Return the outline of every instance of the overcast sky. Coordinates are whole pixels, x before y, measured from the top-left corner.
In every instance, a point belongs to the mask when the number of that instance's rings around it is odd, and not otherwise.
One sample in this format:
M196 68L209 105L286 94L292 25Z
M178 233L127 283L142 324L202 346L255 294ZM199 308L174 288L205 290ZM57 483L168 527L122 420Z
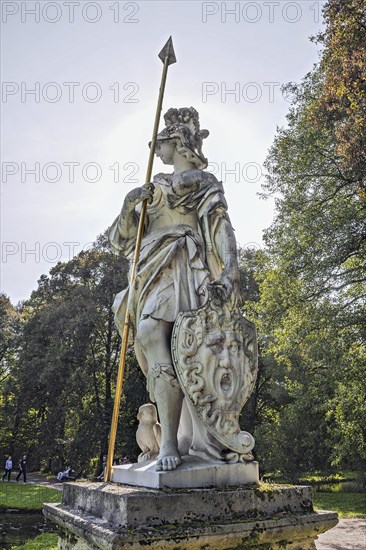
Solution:
M1 198L1 288L14 302L28 298L42 273L47 273L58 260L66 260L83 249L111 224L121 208L124 195L132 188L143 184L162 68L158 53L172 34L177 62L169 68L163 112L172 107L194 106L200 113L201 127L211 131L202 149L210 161L209 170L224 182L231 218L239 245L261 246L263 229L271 224L274 203L258 198L263 180L261 168L278 126L283 126L290 102L280 93L280 86L290 81L299 81L319 59L319 47L308 39L321 28L321 3L316 0L245 2L157 1L136 2L112 1L87 2L80 1L2 1L1 69L2 87L1 155L2 159ZM154 173L168 170L156 159Z

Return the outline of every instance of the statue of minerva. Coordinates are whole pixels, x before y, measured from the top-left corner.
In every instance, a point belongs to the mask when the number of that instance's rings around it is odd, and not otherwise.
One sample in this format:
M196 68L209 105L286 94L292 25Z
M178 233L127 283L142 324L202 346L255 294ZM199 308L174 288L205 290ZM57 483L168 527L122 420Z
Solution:
M111 227L109 237L114 250L129 256L134 250L142 200L148 200L145 228L134 284L116 296L114 308L118 328L121 332L127 308L129 312L136 356L146 379L151 402L156 403L161 427L160 449L156 464L156 470L175 470L181 463L181 457L188 454L210 461L236 462L250 460L255 439L248 433L240 430L238 420L240 412L252 390L257 372L257 349L255 327L241 315L236 242L228 214L222 183L206 170L207 161L202 152L202 142L209 132L200 128L198 112L192 108L168 109L164 117L166 127L158 134L155 152L165 165L173 165L173 173L158 173L151 183L130 191L125 198L121 212Z

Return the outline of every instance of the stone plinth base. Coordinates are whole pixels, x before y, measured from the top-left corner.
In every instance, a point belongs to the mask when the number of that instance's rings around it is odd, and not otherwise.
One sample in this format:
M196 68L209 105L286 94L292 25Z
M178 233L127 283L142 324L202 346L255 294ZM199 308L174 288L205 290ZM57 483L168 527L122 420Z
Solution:
M157 472L155 469L156 461L151 461L142 463L117 466L113 466L111 477L112 482L158 489L163 488L186 488L232 486L248 484L259 483L259 471L258 462L251 462L231 464L220 462L209 462L193 456L183 456L182 463L174 473L170 472Z
M178 490L157 490L109 484L83 483L66 483L64 487L62 504L45 504L44 514L61 528L59 550L114 550L127 548L131 550L150 547L162 550L267 550L271 549L306 550L315 549L314 541L318 535L337 524L337 514L332 512L314 513L312 508L311 491L310 487L277 487L273 486Z

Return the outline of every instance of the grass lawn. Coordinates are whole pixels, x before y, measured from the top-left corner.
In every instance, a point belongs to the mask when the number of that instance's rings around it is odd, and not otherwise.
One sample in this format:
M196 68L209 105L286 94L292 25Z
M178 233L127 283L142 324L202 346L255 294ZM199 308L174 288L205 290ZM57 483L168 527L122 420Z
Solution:
M366 493L336 492L331 493L319 492L314 492L313 496L315 509L334 511L338 512L340 518L347 518L366 517Z
M268 479L272 481L280 483L305 484L313 485L319 483L334 483L344 481L349 481L353 480L357 477L357 473L355 472L343 470L344 471L329 473L320 471L316 471L299 474L291 478L283 474L276 472L268 473L263 476L265 481Z
M305 473L299 476L299 481L302 483L307 483L312 484L321 482L322 483L333 483L343 481L351 480L355 479L355 472L348 471L344 471L332 473L326 473L319 471L309 473Z
M12 550L19 550L17 549L26 550L57 550L58 535L55 533L43 533L33 539L28 541L23 545L19 546L12 546Z
M11 508L25 510L42 510L43 504L45 502L61 502L62 495L60 491L44 486L32 484L6 482L2 482L0 485L0 508Z

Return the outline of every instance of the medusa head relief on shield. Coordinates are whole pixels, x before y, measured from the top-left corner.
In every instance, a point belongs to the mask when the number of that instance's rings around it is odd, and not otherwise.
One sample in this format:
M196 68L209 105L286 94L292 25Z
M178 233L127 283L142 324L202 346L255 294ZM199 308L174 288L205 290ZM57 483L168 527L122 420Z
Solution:
M197 310L180 313L173 332L172 350L175 367L186 397L190 400L196 414L210 432L224 444L239 453L248 452L255 445L252 436L240 430L238 420L240 413L254 386L257 370L257 352L256 335L254 325L243 317L238 310L232 311L229 305L216 300L210 294L205 304Z

